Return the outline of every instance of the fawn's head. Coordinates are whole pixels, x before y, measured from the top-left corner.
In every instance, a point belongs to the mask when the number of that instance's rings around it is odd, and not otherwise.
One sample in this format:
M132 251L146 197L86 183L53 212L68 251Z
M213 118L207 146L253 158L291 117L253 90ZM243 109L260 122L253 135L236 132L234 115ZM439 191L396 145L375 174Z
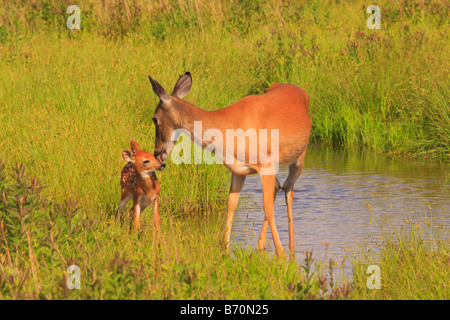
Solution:
M145 178L152 172L157 170L161 171L165 168L165 164L159 160L153 155L149 153L142 150L137 142L133 140L130 140L130 147L131 151L129 150L123 150L122 155L123 159L128 162L132 162L138 173L144 178Z
M182 99L190 91L192 84L192 78L190 73L186 72L184 75L180 76L171 95L168 94L161 85L149 76L153 91L160 99L152 119L155 125L156 130L155 139L155 146L154 153L156 157L163 161L167 159L176 141L172 136L175 130L181 127L182 118L179 113L180 107L180 102L178 99ZM173 99L174 96L177 99Z

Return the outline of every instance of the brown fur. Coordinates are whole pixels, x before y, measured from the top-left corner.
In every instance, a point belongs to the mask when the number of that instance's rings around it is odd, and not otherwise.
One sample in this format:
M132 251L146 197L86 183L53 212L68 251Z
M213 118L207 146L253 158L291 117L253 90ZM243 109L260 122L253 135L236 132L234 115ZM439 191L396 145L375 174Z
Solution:
M121 198L118 210L115 218L119 218L123 209L131 198L133 201L133 206L129 213L133 213L134 218L133 227L137 231L140 227L139 218L140 214L148 205L152 204L154 211L154 225L159 231L160 227L159 204L159 198L160 186L154 170L163 170L165 166L162 162L149 153L141 150L139 145L135 140L130 140L130 145L131 151L125 149L122 153L123 158L128 162L123 169L121 175Z
M279 166L289 165L289 175L282 188L274 175L261 175L265 216L261 233L258 243L259 249L264 249L267 227L270 225L276 249L277 255L285 255L275 226L273 203L279 189L285 190L288 213L289 235L289 252L294 253L292 214L293 188L303 168L305 156L310 135L311 125L308 109L309 99L306 93L299 87L289 84L273 84L266 94L248 96L225 108L213 111L203 110L188 102L183 99L192 85L192 78L189 72L180 77L170 97L159 84L149 76L153 89L160 99L153 118L156 126L155 155L160 156L163 160L167 158L173 145L169 142L173 130L181 128L189 131L194 138L194 121L202 121L202 133L211 128L220 130L224 138L224 152L226 148L226 129L241 129L245 131L249 129L255 129L258 134L258 129L279 129ZM242 186L247 174L260 173L266 167L258 157L256 164L252 164L248 161L250 148L248 140L245 147L246 160L244 164L225 164L232 173L230 192L228 198L228 212L224 240L228 251L229 247L232 220ZM268 137L268 155L277 150L270 150L270 137ZM209 141L202 141L203 147L207 146Z

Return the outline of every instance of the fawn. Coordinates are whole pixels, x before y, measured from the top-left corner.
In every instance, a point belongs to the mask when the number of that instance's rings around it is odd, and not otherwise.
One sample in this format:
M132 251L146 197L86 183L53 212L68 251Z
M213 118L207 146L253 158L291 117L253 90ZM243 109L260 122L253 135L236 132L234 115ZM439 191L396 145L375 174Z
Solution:
M166 165L160 160L156 158L151 154L142 150L136 141L130 139L130 146L131 150L126 150L122 151L122 156L124 160L128 162L123 169L121 173L121 198L118 210L116 214L116 219L119 219L122 211L131 198L133 199L133 206L130 211L134 216L133 229L136 230L140 229L139 217L146 207L152 204L154 211L154 226L160 231L159 198L160 186L155 173L156 170L162 171Z

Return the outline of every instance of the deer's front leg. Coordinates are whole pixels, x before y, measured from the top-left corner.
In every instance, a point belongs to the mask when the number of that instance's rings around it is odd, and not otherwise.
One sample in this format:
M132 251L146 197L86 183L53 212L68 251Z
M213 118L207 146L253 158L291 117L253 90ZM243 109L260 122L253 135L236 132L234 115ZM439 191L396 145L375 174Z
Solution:
M276 251L277 256L285 257L285 254L283 248L280 241L276 227L274 216L274 198L275 194L274 192L276 184L276 180L275 175L261 175L262 184L263 190L263 206L265 214L265 221L267 221L270 227ZM268 224L264 222L263 227L258 244L259 245L265 242L265 235L267 228L267 226L264 230L264 225Z
M225 229L224 242L225 247L227 252L229 252L230 239L231 233L232 222L235 210L236 209L240 193L240 192L245 181L246 175L237 175L233 173L232 174L230 190L228 197L227 208L227 216Z

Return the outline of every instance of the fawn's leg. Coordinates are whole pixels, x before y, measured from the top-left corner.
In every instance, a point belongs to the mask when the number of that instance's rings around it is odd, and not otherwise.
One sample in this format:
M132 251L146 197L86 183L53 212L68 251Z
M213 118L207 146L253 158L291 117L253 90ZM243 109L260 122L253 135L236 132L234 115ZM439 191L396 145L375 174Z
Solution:
M137 231L140 229L139 216L140 216L141 208L139 202L140 201L135 201L133 208L133 217L134 215L133 228L136 232Z
M153 203L154 219L154 225L159 232L160 229L160 222L159 205L159 194L154 201Z
M131 198L132 198L132 194L130 193L126 193L122 194L118 209L115 216L116 220L118 220L119 219L124 208Z

